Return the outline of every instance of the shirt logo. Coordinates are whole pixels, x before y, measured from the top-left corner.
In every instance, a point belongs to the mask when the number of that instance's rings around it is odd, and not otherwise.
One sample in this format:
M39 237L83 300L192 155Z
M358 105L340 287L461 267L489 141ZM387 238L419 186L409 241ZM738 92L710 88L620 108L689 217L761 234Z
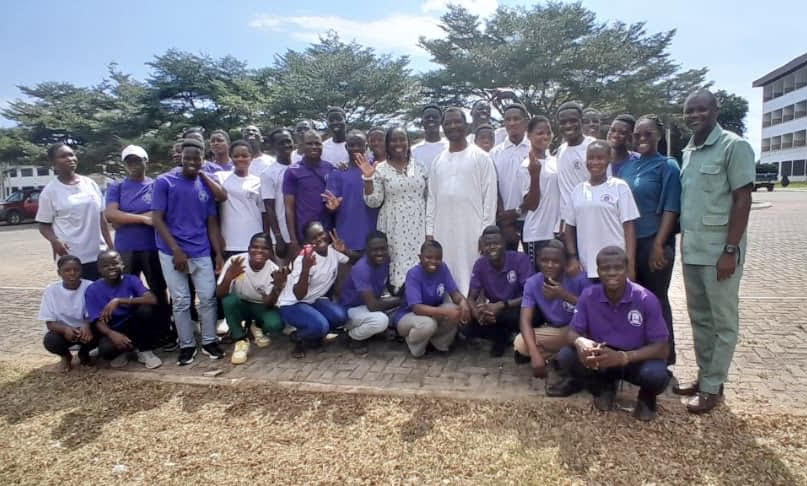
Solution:
M642 326L643 322L643 316L639 310L634 309L629 311L628 316L628 321L632 326L637 327Z
M563 301L562 303L562 307L566 312L570 312L571 313L575 311L575 306L572 304L566 301Z
M580 161L575 161L574 164L574 168L577 170L581 169L581 166Z
M436 291L438 296L442 297L444 295L445 291L445 287L443 283L440 283L437 287Z
M510 270L507 274L507 281L512 284L516 282L517 280L517 275L515 271L516 270Z
M607 203L609 204L614 202L613 199L611 195L606 193L601 195L600 200L605 203Z
M199 200L202 202L207 202L209 198L209 197L206 191L202 190L198 192L199 196Z
M150 190L148 191L142 195L142 201L148 204L150 204L152 201L152 191Z

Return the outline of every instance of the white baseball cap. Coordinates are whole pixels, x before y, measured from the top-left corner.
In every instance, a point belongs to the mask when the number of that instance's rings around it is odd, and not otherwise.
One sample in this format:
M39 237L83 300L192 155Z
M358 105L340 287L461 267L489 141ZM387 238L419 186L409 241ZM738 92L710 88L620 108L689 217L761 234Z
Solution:
M125 161L126 157L130 155L134 155L138 157L144 161L148 161L148 155L146 151L141 146L135 145L127 145L122 152L121 157L121 161Z

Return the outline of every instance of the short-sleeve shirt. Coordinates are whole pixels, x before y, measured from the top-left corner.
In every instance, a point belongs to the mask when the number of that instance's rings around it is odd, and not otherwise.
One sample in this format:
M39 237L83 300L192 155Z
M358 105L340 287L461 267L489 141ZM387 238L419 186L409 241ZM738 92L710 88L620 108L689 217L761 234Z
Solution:
M303 228L308 222L315 221L321 222L327 231L332 227L332 218L324 203L322 196L326 188L327 180L334 170L334 166L323 159L313 167L305 157L300 163L290 166L285 172L283 182L283 194L295 196L295 212L297 236L297 241L304 242Z
M163 212L165 224L181 249L190 258L209 256L211 252L207 227L207 218L217 215L215 201L212 193L199 176L190 179L182 175L181 171L169 171L155 180L152 202L152 210ZM160 251L166 254L173 254L170 247L162 238L159 233L155 231L157 247Z
M351 270L350 275L343 285L339 297L340 304L347 308L359 306L364 304L361 294L370 291L377 298L381 297L389 281L389 263L386 262L380 265L372 265L365 255L356 262Z
M72 290L64 287L63 282L56 282L47 286L43 293L39 310L38 319L45 322L60 322L71 327L77 328L84 324L88 323L86 314L85 295L86 289L94 282L82 279L77 289Z
M575 305L562 299L548 299L543 295L544 277L543 273L539 273L526 280L521 308L538 308L548 325L554 327L562 327L568 325L574 313ZM575 276L564 275L560 282L562 288L576 296L580 296L584 289L590 285L590 280L581 273Z
M348 263L349 258L329 245L326 257L314 252L316 263L310 268L308 294L302 299L297 299L293 290L294 285L299 281L302 271L302 255L298 255L294 260L291 272L287 280L286 286L278 299L278 306L286 306L295 304L299 302L314 303L317 299L325 296L336 281L339 263Z
M558 185L557 162L554 157L549 156L541 161L541 170L539 178L540 196L538 207L533 211L527 211L522 232L522 239L526 242L532 242L549 240L554 238L554 232L559 231L560 209L560 194ZM531 181L531 177L529 173L529 158L525 158L521 165L521 188L522 198L528 194Z
M643 238L652 236L659 232L663 212L671 212L679 214L681 210L681 192L680 171L675 161L657 153L650 157L643 157L628 162L622 167L620 179L624 180L630 188L641 216L635 221L637 238Z
M120 211L132 214L143 214L151 211L154 182L150 177L138 182L127 177L122 182L109 185L106 194L106 204L117 203ZM156 251L155 231L152 226L140 223L128 223L119 226L115 231L115 249L120 252L141 251Z
M514 251L506 251L504 255L504 262L501 270L494 268L491 259L485 256L478 258L474 264L471 277L470 286L471 291L475 289L482 291L489 301L493 303L521 297L525 283L534 273L532 262L527 254Z
M705 265L715 265L723 251L728 233L729 216L732 204L732 192L755 181L755 157L752 147L748 142L732 132L723 130L718 123L701 146L694 146L694 139L684 148L681 174L682 190L681 205L682 255L684 264ZM744 263L747 233L744 233L740 242L739 263Z
M441 139L437 142L428 142L424 140L413 146L411 150L414 161L422 169L424 174L428 174L433 161L437 158L442 151L448 148L448 141L445 139Z
M328 162L334 166L337 166L348 163L349 157L346 148L346 142L335 142L332 138L323 142L322 149L321 159Z
M260 176L261 182L261 196L263 200L273 200L275 213L278 223L281 235L286 243L290 242L286 218L285 205L283 194L283 183L284 175L289 165L277 162L268 167ZM274 232L272 232L272 242L276 244Z
M586 166L586 153L589 144L597 139L589 136L584 136L583 141L579 144L575 146L570 146L565 141L559 148L557 154L557 163L558 183L560 195L561 211L562 218L564 209L570 202L572 192L577 185L589 179L590 175Z
M276 162L275 158L270 155L266 154L261 154L260 156L253 159L250 164L249 170L249 174L253 175L260 178L261 174L272 165Z
M261 183L260 178L249 173L244 178L238 175L233 171L216 173L216 177L227 193L227 200L220 204L221 233L225 243L224 251L239 252L248 250L250 238L255 234L263 231L263 202L261 198Z
M102 239L100 224L101 212L105 207L104 199L98 186L92 179L84 176L76 175L78 182L74 184L65 184L56 179L49 182L42 191L39 197L37 214L35 218L38 223L51 223L56 236L69 247L69 253L79 258L82 263L88 263L95 262L100 251L105 248Z
M85 293L86 309L89 321L93 322L99 319L104 308L113 298L127 299L140 297L145 294L148 290L139 278L133 275L128 274L124 274L118 284L114 286L110 285L105 279L99 279L88 286ZM114 328L126 321L134 313L134 307L123 305L119 305L113 313L109 326Z
M376 229L378 214L378 208L371 208L364 202L364 185L361 170L352 162L346 171L338 170L331 172L327 182L327 187L337 198L341 197L342 201L335 214L335 228L338 234L342 238L349 249L359 251L365 248L367 235Z
M612 304L606 295L602 284L595 284L585 289L578 300L575 312L570 325L578 334L598 342L603 342L616 349L628 351L637 349L652 343L669 341L669 334L658 299L649 291L638 284L628 281L622 297L616 305Z
M617 246L625 250L625 239L623 223L637 219L640 215L630 189L624 181L618 178L610 177L604 182L593 187L588 180L577 186L571 195L570 205L565 210L563 218L568 224L576 227L579 259L589 278L597 277L596 256L599 251L608 246Z
M501 143L492 148L490 155L497 173L498 191L501 198L504 210L511 210L520 207L523 201L522 186L523 173L520 169L523 161L528 155L532 147L528 139L525 135L520 143L514 144L508 137Z
M405 283L404 302L397 312L394 319L395 325L405 315L411 312L414 305L420 304L437 307L442 304L446 296L458 290L457 286L446 264L442 263L440 267L433 273L428 272L419 264L410 269L407 273Z
M625 159L618 161L613 161L608 165L611 170L612 177L619 177L624 179L620 174L623 166L632 161L636 160L640 158L640 154L632 151L628 151L628 155Z
M242 253L240 254L231 256L225 263L219 276L218 283L222 282L227 271L235 258L242 258L245 270L242 274L232 280L229 291L236 294L242 299L249 302L258 303L263 303L263 295L270 293L274 287L272 273L279 268L273 261L267 260L264 265L260 270L253 270L249 263L249 253Z

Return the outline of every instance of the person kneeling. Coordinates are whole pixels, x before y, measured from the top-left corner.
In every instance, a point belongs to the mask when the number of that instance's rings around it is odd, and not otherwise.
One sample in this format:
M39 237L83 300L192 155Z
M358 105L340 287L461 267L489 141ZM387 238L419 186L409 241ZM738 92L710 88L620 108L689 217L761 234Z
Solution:
M413 267L407 273L405 281L404 303L396 314L395 319L398 333L404 338L413 357L423 357L429 343L439 352L448 352L456 334L458 324L467 324L471 317L470 308L464 296L460 293L448 268L442 261L442 247L436 240L428 240L421 246L420 257L420 264ZM453 302L444 302L447 293Z
M381 297L386 289L391 291L389 284L389 253L387 237L383 232L375 231L369 234L366 241L366 253L353 267L341 290L339 301L347 310L348 321L345 326L349 347L357 354L367 354L366 340L377 334L383 333L389 326L389 318L386 312L400 305L401 301L399 297Z
M234 351L231 357L232 364L242 364L246 362L249 351L249 344L245 324L254 320L257 324L251 324L250 329L257 347L267 347L271 342L266 333L281 333L284 325L275 306L279 296L285 285L289 269L279 267L272 261L271 240L266 233L257 233L250 238L248 252L232 256L226 261L218 281L216 296L221 299L224 313L230 334L235 341Z
M514 340L515 358L517 363L530 362L533 370L533 375L537 377L546 377L545 388L547 396L566 396L577 391L566 374L560 373L554 356L566 345L567 333L579 296L590 283L586 275L571 276L565 272L566 266L565 246L558 240L550 240L540 251L537 256L541 272L529 278L526 283L521 303L520 326L521 333Z
M618 380L623 379L639 387L634 416L640 420L649 421L656 417L656 397L664 391L670 379L666 361L669 350L669 333L657 298L651 292L627 279L628 259L626 253L619 247L612 246L602 249L597 256L597 270L601 283L587 288L580 296L567 338L568 345L557 354L561 368L588 386L594 397L594 406L603 412L613 408Z
M85 303L85 291L93 282L81 278L82 264L78 257L70 255L64 255L57 260L57 272L63 281L50 284L44 291L41 302L38 319L46 323L47 331L42 342L46 350L61 357L63 370L69 372L72 368L72 355L70 348L75 345L79 346L78 354L81 365L91 365L89 353L97 344L97 336L92 332L91 327L86 318Z
M489 354L493 357L499 357L503 355L512 335L519 331L519 317L525 283L534 273L533 265L528 255L506 249L505 237L497 226L488 226L483 232L480 241L482 256L475 262L472 273L468 298L474 320L462 330L467 338L476 337L489 339L494 342Z
M97 261L101 278L87 287L85 294L86 310L94 331L100 336L98 347L100 357L109 361L112 367L123 367L128 363L128 351L136 351L138 361L150 369L159 367L163 362L152 351L154 332L152 320L153 306L157 304L156 296L149 291L138 277L123 273L124 267L121 255L117 251L107 250L100 254Z

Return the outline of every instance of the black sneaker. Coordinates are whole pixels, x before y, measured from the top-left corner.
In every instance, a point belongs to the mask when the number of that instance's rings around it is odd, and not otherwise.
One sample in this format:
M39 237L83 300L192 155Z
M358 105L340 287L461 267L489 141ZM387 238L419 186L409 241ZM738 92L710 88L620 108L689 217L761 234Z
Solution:
M593 404L597 410L604 412L612 410L614 406L616 395L616 386L605 386L593 398Z
M210 357L211 360L215 360L223 358L225 354L222 350L217 342L213 342L202 346L203 353Z
M366 341L359 341L352 338L346 333L346 341L348 349L353 353L357 355L364 356L368 354L369 350L368 346Z
M193 363L195 357L197 352L197 348L195 346L193 347L180 348L177 364L180 366L184 366Z
M638 394L633 415L636 418L642 421L648 422L653 420L657 414L657 404L655 395L646 394L641 391Z
M530 356L527 356L520 353L518 351L514 351L514 360L517 365L525 364L530 362L531 360Z
M490 350L490 356L496 358L503 356L506 350L507 343L503 341L494 341L494 342Z

